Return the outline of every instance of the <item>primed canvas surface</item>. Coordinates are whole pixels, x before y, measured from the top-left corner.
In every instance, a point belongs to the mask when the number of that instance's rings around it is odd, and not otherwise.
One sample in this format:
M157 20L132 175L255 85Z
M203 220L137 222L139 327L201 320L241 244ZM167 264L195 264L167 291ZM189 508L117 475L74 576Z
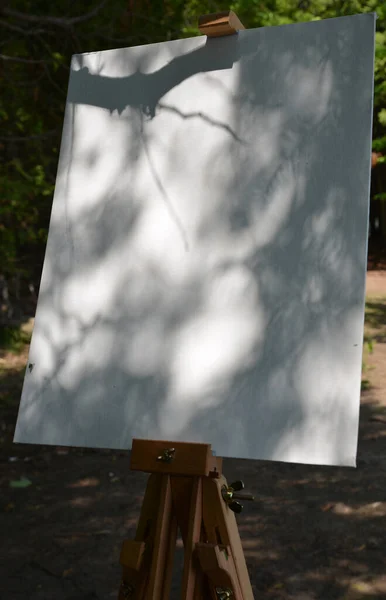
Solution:
M370 180L375 14L364 14L316 22L242 31L238 35L210 40L205 36L138 47L75 55L72 61L58 171L37 311L14 442L129 449L133 437L211 443L218 456L318 464L356 466L360 392Z

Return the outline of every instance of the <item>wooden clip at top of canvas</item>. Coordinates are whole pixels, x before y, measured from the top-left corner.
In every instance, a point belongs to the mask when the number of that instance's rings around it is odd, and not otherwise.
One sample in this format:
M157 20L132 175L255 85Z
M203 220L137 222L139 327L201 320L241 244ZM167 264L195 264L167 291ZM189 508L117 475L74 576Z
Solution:
M245 30L244 26L233 11L229 10L227 11L203 15L199 17L198 27L201 33L210 37L218 37L236 34L240 30Z

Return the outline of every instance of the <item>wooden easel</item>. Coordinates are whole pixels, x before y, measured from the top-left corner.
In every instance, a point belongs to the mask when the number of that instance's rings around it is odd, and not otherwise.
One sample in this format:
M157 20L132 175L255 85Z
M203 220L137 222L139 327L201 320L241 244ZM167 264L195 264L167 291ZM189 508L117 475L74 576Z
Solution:
M181 599L186 600L253 600L253 594L234 513L241 511L242 507L235 499L253 500L253 496L234 493L243 488L243 482L236 482L229 487L222 473L222 458L213 457L210 444L156 441L133 439L130 469L150 473L134 541L124 540L120 560L123 571L118 600L169 600L172 577L174 552L179 527L184 547L184 562Z
M253 496L237 494L244 486L240 480L228 486L222 471L222 458L213 457L210 444L156 441L133 439L130 469L151 473L148 482L134 541L123 541L120 561L123 571L118 600L169 600L172 577L174 552L179 527L184 546L184 563L182 585L182 600L253 600L253 594L234 513L240 512L242 507L235 499L253 500ZM210 38L234 34L245 28L232 10L226 12L204 15L199 18L199 30Z

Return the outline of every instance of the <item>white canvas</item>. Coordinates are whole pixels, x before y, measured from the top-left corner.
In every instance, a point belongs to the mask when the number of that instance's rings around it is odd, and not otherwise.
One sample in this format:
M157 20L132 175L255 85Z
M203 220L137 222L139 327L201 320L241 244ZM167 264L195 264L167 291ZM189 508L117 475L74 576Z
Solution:
M122 449L130 449L132 437L210 443L219 456L318 464L356 466L360 392L369 201L375 14L364 14L316 22L241 31L238 35L214 39L203 37L73 56L58 171L37 311L14 442Z

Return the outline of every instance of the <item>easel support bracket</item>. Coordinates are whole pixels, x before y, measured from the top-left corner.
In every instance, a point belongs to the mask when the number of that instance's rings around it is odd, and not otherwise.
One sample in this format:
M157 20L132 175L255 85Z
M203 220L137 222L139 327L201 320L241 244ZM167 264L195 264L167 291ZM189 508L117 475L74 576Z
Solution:
M233 493L244 486L240 481L229 486L221 472L222 459L213 457L210 444L154 441L133 439L130 468L150 473L134 541L124 541L121 552L122 578L118 600L168 600L170 594L174 553L179 527L184 547L184 564L182 582L182 599L188 600L253 600L253 593L239 535L234 512L240 512L242 506L232 501L234 497L251 501L254 497Z

